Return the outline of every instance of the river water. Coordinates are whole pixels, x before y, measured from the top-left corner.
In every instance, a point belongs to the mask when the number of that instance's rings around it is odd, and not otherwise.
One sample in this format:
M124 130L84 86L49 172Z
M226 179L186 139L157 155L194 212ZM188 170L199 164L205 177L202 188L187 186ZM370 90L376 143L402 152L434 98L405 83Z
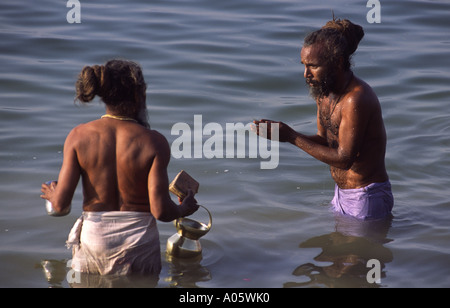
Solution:
M142 279L104 279L98 286L220 287L450 287L450 125L449 102L450 66L449 1L381 1L381 23L368 23L366 0L325 1L275 0L222 1L186 0L155 1L131 0L118 4L111 0L81 1L81 23L68 23L66 1L47 0L41 2L2 0L0 9L0 287L68 287L66 263L72 255L65 247L68 232L81 212L81 189L76 191L71 214L62 218L48 217L39 196L41 182L57 178L62 159L62 145L73 126L99 118L105 111L100 101L84 107L74 103L74 82L83 65L102 64L112 58L127 58L141 63L148 84L147 103L152 127L165 135L171 145L180 137L171 130L176 123L186 123L193 128L195 116L201 116L202 128L211 123L225 130L227 123L248 123L257 118L280 120L307 134L315 133L315 105L305 85L299 55L303 39L307 33L320 27L333 16L347 18L364 27L365 35L353 59L355 74L370 84L378 95L382 106L388 137L386 160L395 198L392 220L379 223L363 223L335 218L327 207L335 189L327 166L288 144L279 144L279 163L271 169L261 169L262 151L254 157L239 158L236 153L226 158L226 147L212 159L202 147L211 138L203 130L197 155L172 158L169 169L171 179L183 168L201 183L197 200L213 213L213 228L202 240L203 259L195 262L168 261L164 255L166 241L176 231L172 223L159 223L163 268L159 280L152 282ZM369 283L370 259L378 261L380 278L378 283Z

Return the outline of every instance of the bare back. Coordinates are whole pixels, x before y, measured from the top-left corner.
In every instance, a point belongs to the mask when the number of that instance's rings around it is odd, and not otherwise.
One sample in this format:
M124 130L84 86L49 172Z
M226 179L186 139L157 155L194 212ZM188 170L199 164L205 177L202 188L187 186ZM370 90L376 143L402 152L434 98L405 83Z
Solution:
M147 128L148 124L146 109L146 85L140 66L135 62L124 60L111 60L104 65L84 66L76 81L77 100L83 103L91 102L98 95L106 105L106 114L99 119L76 127L67 136L64 146L64 158L57 182L43 183L41 187L41 198L50 201L53 212L62 215L69 209L80 178L82 179L84 200L83 201L83 211L121 211L150 212L158 220L166 222L182 217L188 216L195 212L199 207L191 190L178 206L172 201L168 191L169 187L167 169L170 159L170 148L166 138L157 132Z
M76 154L80 168L84 194L83 211L150 211L148 185L149 174L156 152L156 144L161 136L154 131L149 130L133 122L110 119L101 119L76 127L68 137L65 147L73 150Z

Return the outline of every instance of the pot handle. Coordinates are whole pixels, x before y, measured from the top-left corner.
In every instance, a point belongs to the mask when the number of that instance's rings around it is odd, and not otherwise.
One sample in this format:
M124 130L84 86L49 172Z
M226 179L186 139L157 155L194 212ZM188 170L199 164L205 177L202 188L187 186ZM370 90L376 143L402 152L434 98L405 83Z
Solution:
M207 212L209 216L208 230L209 229L211 229L212 225L212 217L211 213L205 206L201 205L198 205L203 208L207 211Z

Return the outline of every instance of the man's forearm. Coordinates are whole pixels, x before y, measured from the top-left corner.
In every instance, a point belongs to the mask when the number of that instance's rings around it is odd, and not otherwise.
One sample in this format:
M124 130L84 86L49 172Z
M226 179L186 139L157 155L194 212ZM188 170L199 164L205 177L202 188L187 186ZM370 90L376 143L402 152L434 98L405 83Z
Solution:
M328 143L326 139L323 137L319 135L312 135L308 136L295 131L292 131L289 137L288 142L302 149L304 148L302 147L310 146L319 145L328 147Z
M346 169L351 165L350 159L337 148L330 148L327 141L322 137L318 135L308 136L302 134L297 132L293 132L289 138L288 141L316 159L325 163L331 166L339 168Z

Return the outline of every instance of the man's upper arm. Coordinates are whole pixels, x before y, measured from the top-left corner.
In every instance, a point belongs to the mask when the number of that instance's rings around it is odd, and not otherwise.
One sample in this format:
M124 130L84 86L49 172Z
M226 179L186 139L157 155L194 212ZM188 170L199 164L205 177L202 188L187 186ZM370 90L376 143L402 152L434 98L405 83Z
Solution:
M152 214L156 217L158 217L166 210L163 208L168 201L171 201L168 191L169 183L167 169L170 159L170 148L166 139L162 135L158 134L156 135L155 150L155 154L148 178L148 187L150 206Z
M368 120L370 115L370 111L368 107L368 102L364 102L364 95L356 94L347 99L343 105L341 112L341 121L339 131L339 153L343 159L348 160L349 167L355 160L361 147L367 127Z
M81 168L79 164L77 155L76 146L79 137L77 133L77 129L73 129L69 134L66 139L64 146L64 152L63 163L60 172L58 180L57 191L57 203L62 207L66 207L70 205L72 199L78 183L81 173Z

